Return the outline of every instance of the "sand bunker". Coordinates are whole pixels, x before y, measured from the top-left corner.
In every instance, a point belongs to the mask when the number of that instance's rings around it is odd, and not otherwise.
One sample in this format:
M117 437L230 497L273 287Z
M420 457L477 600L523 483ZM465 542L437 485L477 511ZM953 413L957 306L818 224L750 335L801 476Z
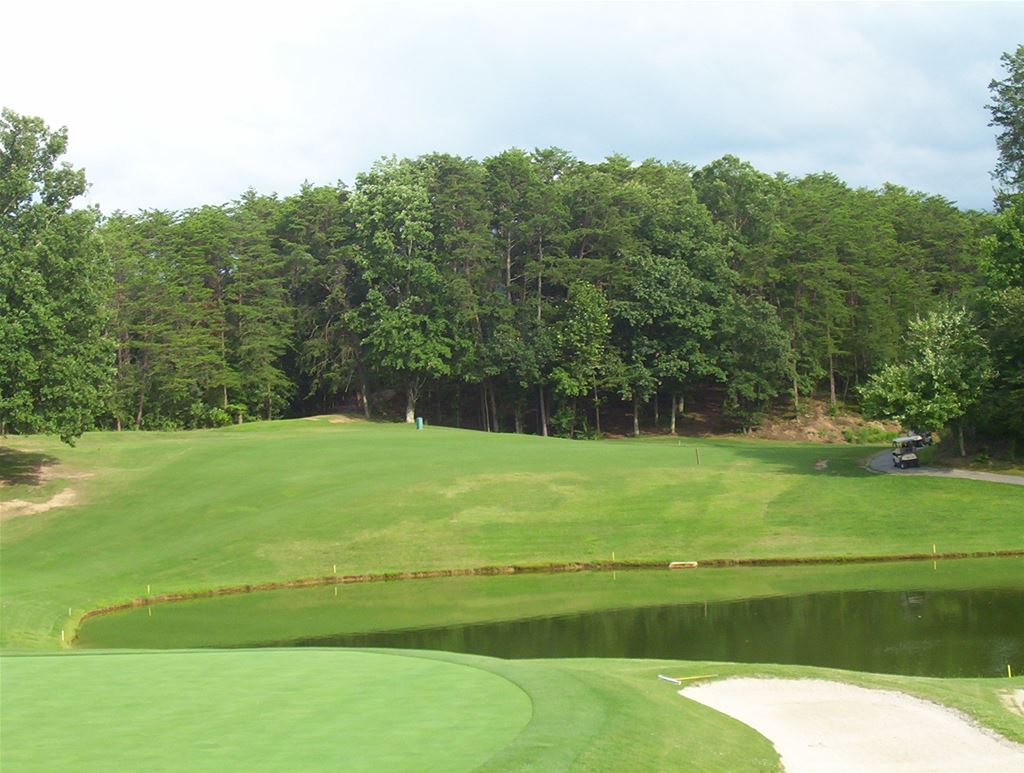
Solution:
M953 710L898 692L868 689L826 680L801 680L737 678L686 688L680 694L731 716L757 730L775 745L787 773L820 773L824 771L921 772L943 770L991 772L1024 770L1024 747L978 727Z
M0 502L0 521L4 521L18 517L39 514L57 507L73 504L77 496L76 491L72 488L66 488L47 500L39 502L17 499Z

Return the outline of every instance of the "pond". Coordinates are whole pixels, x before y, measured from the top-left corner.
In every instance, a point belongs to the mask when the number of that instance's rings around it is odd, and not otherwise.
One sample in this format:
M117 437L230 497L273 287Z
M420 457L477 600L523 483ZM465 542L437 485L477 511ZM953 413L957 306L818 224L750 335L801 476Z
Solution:
M1011 664L1015 673L1024 673L1024 559L984 560L832 566L641 571L451 578L309 588L205 599L135 609L86 621L75 645L82 647L137 647L146 648L292 646L388 647L458 651L508 658L613 657L802 664L884 673L941 676L1001 676Z

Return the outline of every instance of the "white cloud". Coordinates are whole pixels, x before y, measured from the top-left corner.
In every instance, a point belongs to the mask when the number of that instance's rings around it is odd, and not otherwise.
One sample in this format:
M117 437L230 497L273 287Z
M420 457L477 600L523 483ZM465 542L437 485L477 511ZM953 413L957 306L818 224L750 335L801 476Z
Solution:
M8 9L0 67L0 103L70 128L72 161L87 168L93 200L110 209L179 208L229 200L248 188L290 194L306 178L317 182L350 181L382 154L412 155L437 150L480 156L509 147L560 145L590 160L612 152L701 163L726 153L738 154L770 172L834 171L853 185L876 186L887 180L941 194L970 206L988 206L995 152L985 110L988 80L999 75L999 54L1016 46L1024 18L1021 4L789 4L386 4L185 2L167 6L139 3L70 3Z

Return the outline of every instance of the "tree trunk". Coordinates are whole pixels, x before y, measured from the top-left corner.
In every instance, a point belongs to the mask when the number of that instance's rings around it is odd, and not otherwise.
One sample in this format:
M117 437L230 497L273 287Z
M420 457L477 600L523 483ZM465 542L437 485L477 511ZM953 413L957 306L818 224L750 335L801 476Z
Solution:
M676 435L676 421L678 401L678 396L674 394L671 397L672 402L671 403L670 432L672 435Z
M410 382L407 386L406 419L405 418L406 423L415 423L415 408L417 396L417 390L415 385Z
M829 371L830 393L830 405L835 406L837 402L836 387L833 356L830 352L829 357Z
M542 319L542 284L543 262L543 235L541 235L541 239L538 245L538 263L537 286L536 311L536 315L538 322ZM544 435L547 436L546 419L544 425Z
M455 424L457 428L461 428L461 406L462 402L461 397L461 384L457 384L456 388L455 403Z
M500 432L499 420L495 392L493 384L488 383L487 389L488 389L490 404L490 413L492 429L495 432Z
M598 392L596 380L595 379L594 388L594 397L595 419L595 431L599 436L601 432L600 413Z
M359 371L360 387L361 391L364 415L366 419L371 419L371 413L370 396L368 382L365 371L362 365L359 365Z
M517 403L514 407L514 430L516 434L523 434L522 407Z
M958 435L959 453L961 457L965 457L966 455L964 439L964 420L962 416L958 421Z
M539 413L541 436L548 437L548 425L543 385L538 385L539 397Z
M511 257L512 251L512 246L511 239L507 237L506 242L506 294L507 302L511 303L511 285L512 281L511 274L511 265L512 261Z
M221 363L224 368L227 368L226 345L226 335L224 330L222 328L220 337L221 339L221 355L222 359ZM226 382L222 386L222 407L226 410L228 403L228 394Z
M118 432L122 431L121 420L119 416L115 416L115 428ZM1 430L0 435L4 434ZM0 428L2 428L2 425L0 425Z
M799 409L799 392L798 379L796 373L794 372L792 383L793 387L794 408L798 413Z
M144 396L144 392L143 391L139 396L135 419L135 429L140 431L143 414Z
M632 418L633 424L633 433L634 437L639 437L640 433L639 420L639 399L637 395L634 395L633 400L633 414Z
M659 397L656 391L653 396L653 415L654 425L656 429L659 427Z
M488 409L486 391L486 382L481 382L480 402L481 420L481 428L485 431L490 432L490 421L488 413Z

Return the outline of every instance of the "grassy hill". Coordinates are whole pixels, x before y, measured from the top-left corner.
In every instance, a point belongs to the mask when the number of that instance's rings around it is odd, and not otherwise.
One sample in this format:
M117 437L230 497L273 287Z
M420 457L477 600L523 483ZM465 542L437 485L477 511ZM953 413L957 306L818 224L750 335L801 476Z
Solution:
M221 430L174 433L92 433L71 449L44 438L11 438L2 460L6 484L0 491L7 513L19 513L12 500L46 502L57 496L74 503L5 520L0 538L3 617L2 647L53 647L87 610L140 597L302 577L573 561L663 561L689 559L879 555L930 552L1024 549L1024 489L969 481L895 478L865 472L859 464L871 448L733 440L654 439L637 441L584 442L434 428L419 432L403 426L318 419L245 425Z
M861 469L869 448L756 441L671 439L585 442L320 419L258 424L192 433L93 433L72 449L46 438L10 438L1 454L0 576L3 762L12 769L70 766L83 770L109 769L112 761L130 769L294 769L607 770L636 769L775 770L779 759L765 738L730 718L680 697L657 674L818 676L903 690L953 705L1009 736L1024 741L1024 727L1001 704L1003 693L1021 679L930 679L856 674L804 667L616 660L509 661L457 654L331 650L54 652L87 610L143 597L305 577L563 562L847 556L1024 549L1024 489L969 481L881 476ZM701 575L690 593L733 594L746 581ZM605 603L574 590L564 598L574 607ZM869 567L853 567L834 582L843 588ZM451 613L450 597L431 602L431 614ZM406 605L422 616L423 597L415 594ZM528 609L534 594L526 592L514 605ZM647 598L634 587L626 605ZM475 600L483 615L497 601Z

